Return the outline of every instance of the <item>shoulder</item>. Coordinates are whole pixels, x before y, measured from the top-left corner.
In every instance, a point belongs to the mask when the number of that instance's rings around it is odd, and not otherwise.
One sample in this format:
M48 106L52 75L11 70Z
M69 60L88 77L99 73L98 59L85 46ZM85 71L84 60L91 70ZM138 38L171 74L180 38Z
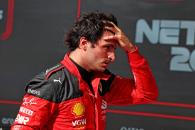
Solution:
M26 93L42 98L46 99L47 100L55 101L57 100L55 96L59 89L60 88L62 87L62 83L64 82L64 75L63 70L64 66L60 64L58 64L48 69L44 72L42 72L34 77L33 79L29 81L26 87Z
M59 102L73 98L81 96L82 94L79 88L79 85L78 78L75 76L70 72L68 70L65 66L61 64L58 64L54 66L41 73L36 76L27 84L26 91L27 93L35 96L41 98L54 102Z
M58 64L46 70L44 74L44 78L47 79L48 79L52 76L60 76L58 74L62 72L62 69L65 67L61 64Z

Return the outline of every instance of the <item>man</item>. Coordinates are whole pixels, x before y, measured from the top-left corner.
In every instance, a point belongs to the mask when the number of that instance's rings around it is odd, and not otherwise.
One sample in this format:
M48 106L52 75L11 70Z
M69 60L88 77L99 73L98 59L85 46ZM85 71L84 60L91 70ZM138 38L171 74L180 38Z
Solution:
M156 84L147 62L140 54L137 47L130 42L130 41L117 25L116 18L112 15L108 15L98 12L83 15L73 26L67 35L66 42L69 48L69 51L61 62L55 66L38 75L30 81L26 88L26 93L23 99L19 112L11 129L14 130L78 130L105 130L106 112L107 105L116 105L141 104L156 100L158 93ZM108 65L115 60L115 49L119 46L124 50L128 57L130 66L134 76L134 78L124 78L114 74L107 70Z

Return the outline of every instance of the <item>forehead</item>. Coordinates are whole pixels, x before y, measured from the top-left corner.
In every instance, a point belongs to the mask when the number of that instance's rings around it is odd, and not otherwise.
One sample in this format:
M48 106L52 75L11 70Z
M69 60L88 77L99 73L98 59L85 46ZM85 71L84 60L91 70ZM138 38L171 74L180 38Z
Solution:
M105 30L103 33L102 37L99 39L98 43L101 44L112 44L116 46L118 42L115 40L114 39L106 40L103 38L110 36L114 36L114 33L113 32L109 30Z

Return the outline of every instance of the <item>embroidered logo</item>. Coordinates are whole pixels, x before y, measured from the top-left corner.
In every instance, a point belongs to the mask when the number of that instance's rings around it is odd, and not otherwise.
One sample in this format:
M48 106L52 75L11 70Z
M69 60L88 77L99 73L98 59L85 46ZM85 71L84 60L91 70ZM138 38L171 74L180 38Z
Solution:
M84 129L87 123L87 122L86 118L81 118L83 119L77 119L72 121L72 126L78 128L83 128Z
M29 121L29 117L23 116L19 114L18 114L15 120L16 123L17 121L17 123L26 125Z
M31 99L25 98L23 100L23 105L26 106L30 105L37 104L34 100L34 98Z
M102 108L102 110L106 110L108 105L106 104L108 103L104 100L102 100L101 110Z
M61 84L62 84L61 79L60 81L60 77L59 79L55 79L52 81L57 82Z
M79 117L84 115L85 111L85 107L82 103L78 102L79 103L75 103L72 109L72 112L74 115Z
M21 106L19 110L20 112L26 114L30 116L32 116L34 112L31 110L27 108Z

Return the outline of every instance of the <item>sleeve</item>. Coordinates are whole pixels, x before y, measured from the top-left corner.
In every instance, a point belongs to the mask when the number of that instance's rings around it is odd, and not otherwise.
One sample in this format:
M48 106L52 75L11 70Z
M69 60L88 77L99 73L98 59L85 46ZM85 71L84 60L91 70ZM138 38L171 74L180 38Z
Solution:
M23 99L23 101L20 107L19 111L15 120L11 128L11 130L37 130L42 129L47 122L50 117L51 117L52 113L54 113L56 105L55 103L50 102L47 100L34 96L35 95L26 94Z
M23 100L16 118L11 128L11 130L38 130L43 129L46 125L49 119L52 119L52 117L58 106L57 107L56 99L58 86L56 84L53 80L49 79L45 79L45 75L43 74L41 74L37 76L29 82L26 88L26 94L24 95Z
M156 100L158 95L158 91L156 83L148 64L145 58L139 53L138 48L134 51L135 52L127 53L129 62L134 78L124 78L116 75L111 84L109 92L105 95L106 101L107 99L108 104L113 105L119 105L138 104L142 104L150 102Z

